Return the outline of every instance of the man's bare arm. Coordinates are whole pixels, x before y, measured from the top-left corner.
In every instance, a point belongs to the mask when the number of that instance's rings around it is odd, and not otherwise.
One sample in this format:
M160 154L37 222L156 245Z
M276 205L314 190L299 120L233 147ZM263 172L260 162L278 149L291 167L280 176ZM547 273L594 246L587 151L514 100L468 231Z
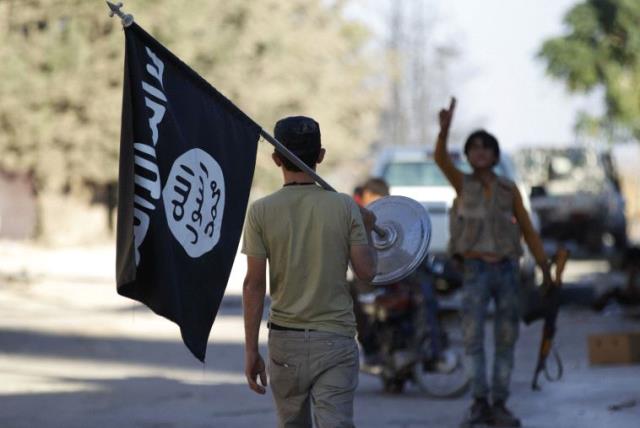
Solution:
M434 157L436 163L440 168L458 194L461 194L463 183L463 173L456 168L447 150L447 145L448 135L454 112L456 103L456 99L452 97L449 109L442 109L439 114L440 130L438 135Z
M266 292L266 259L257 257L247 256L247 273L243 285L243 309L245 333L245 374L249 385L251 389L260 394L264 394L267 382L265 366L258 348L259 331L264 307L264 300ZM262 386L256 382L259 375Z
M371 282L376 275L377 265L377 254L374 248L370 245L352 245L350 249L350 259L355 275L361 280L367 282Z
M514 197L514 213L521 230L526 243L534 257L543 274L543 280L546 284L551 280L549 264L544 249L543 243L538 233L534 228L529 215L524 207L521 195L517 187L513 187Z
M360 210L368 240L368 245L352 245L350 248L350 260L355 274L361 281L370 282L375 277L377 270L377 252L373 246L372 233L373 228L376 219L374 214L370 211L364 208L360 208Z

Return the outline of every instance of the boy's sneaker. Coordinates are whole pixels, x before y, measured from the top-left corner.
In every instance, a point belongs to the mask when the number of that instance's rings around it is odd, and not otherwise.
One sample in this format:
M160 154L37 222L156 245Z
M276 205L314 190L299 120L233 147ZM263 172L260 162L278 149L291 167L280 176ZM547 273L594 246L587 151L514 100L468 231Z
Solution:
M521 423L519 419L512 414L510 410L506 408L504 401L498 401L493 404L491 411L493 416L493 426L498 427L521 427Z
M460 424L460 428L479 428L487 426L490 426L493 421L491 408L486 399L475 399L466 416L464 421Z

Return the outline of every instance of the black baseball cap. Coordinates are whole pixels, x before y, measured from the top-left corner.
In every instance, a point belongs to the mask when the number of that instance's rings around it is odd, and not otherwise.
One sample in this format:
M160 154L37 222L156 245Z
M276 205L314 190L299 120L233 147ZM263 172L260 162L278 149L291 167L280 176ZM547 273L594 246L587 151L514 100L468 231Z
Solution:
M275 125L274 130L274 136L279 141L287 148L295 153L314 153L319 151L321 147L321 137L319 125L314 119L303 116L291 116L279 120Z

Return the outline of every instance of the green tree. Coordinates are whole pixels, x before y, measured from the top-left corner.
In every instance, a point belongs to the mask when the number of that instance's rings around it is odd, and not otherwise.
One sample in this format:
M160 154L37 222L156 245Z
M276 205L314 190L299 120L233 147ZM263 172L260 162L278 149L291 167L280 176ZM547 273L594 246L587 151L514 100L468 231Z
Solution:
M605 115L600 118L581 117L578 124L581 129L593 128L594 124L602 130L620 134L619 130L624 130L636 138L640 137L640 0L586 0L572 8L563 19L568 31L564 35L546 40L538 55L546 62L548 74L565 81L570 91L577 92L589 92L599 88L603 90L606 109Z
M371 84L376 62L364 50L369 34L365 27L344 17L345 1L303 0L247 0L241 1L207 0L130 0L124 9L135 16L137 22L191 66L253 118L269 130L277 118L289 114L306 114L317 118L321 125L324 144L330 149L329 168L342 159L352 159L364 154L374 131L378 110L378 90ZM29 171L35 176L38 191L102 194L116 183L121 109L124 40L119 20L108 18L104 1L74 0L0 0L0 167L11 170ZM264 152L259 158L255 182L257 186L275 182L278 172L269 165L269 160Z

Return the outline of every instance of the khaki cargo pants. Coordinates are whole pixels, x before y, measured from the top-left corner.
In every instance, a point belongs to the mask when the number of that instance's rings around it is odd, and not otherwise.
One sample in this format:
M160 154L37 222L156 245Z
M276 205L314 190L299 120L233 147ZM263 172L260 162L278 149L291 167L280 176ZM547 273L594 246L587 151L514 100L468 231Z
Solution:
M353 400L358 381L359 359L357 343L354 338L327 332L270 330L268 345L269 355L268 370L271 388L275 402L279 421L278 426L282 428L312 427L312 408L314 425L318 428L353 428Z

